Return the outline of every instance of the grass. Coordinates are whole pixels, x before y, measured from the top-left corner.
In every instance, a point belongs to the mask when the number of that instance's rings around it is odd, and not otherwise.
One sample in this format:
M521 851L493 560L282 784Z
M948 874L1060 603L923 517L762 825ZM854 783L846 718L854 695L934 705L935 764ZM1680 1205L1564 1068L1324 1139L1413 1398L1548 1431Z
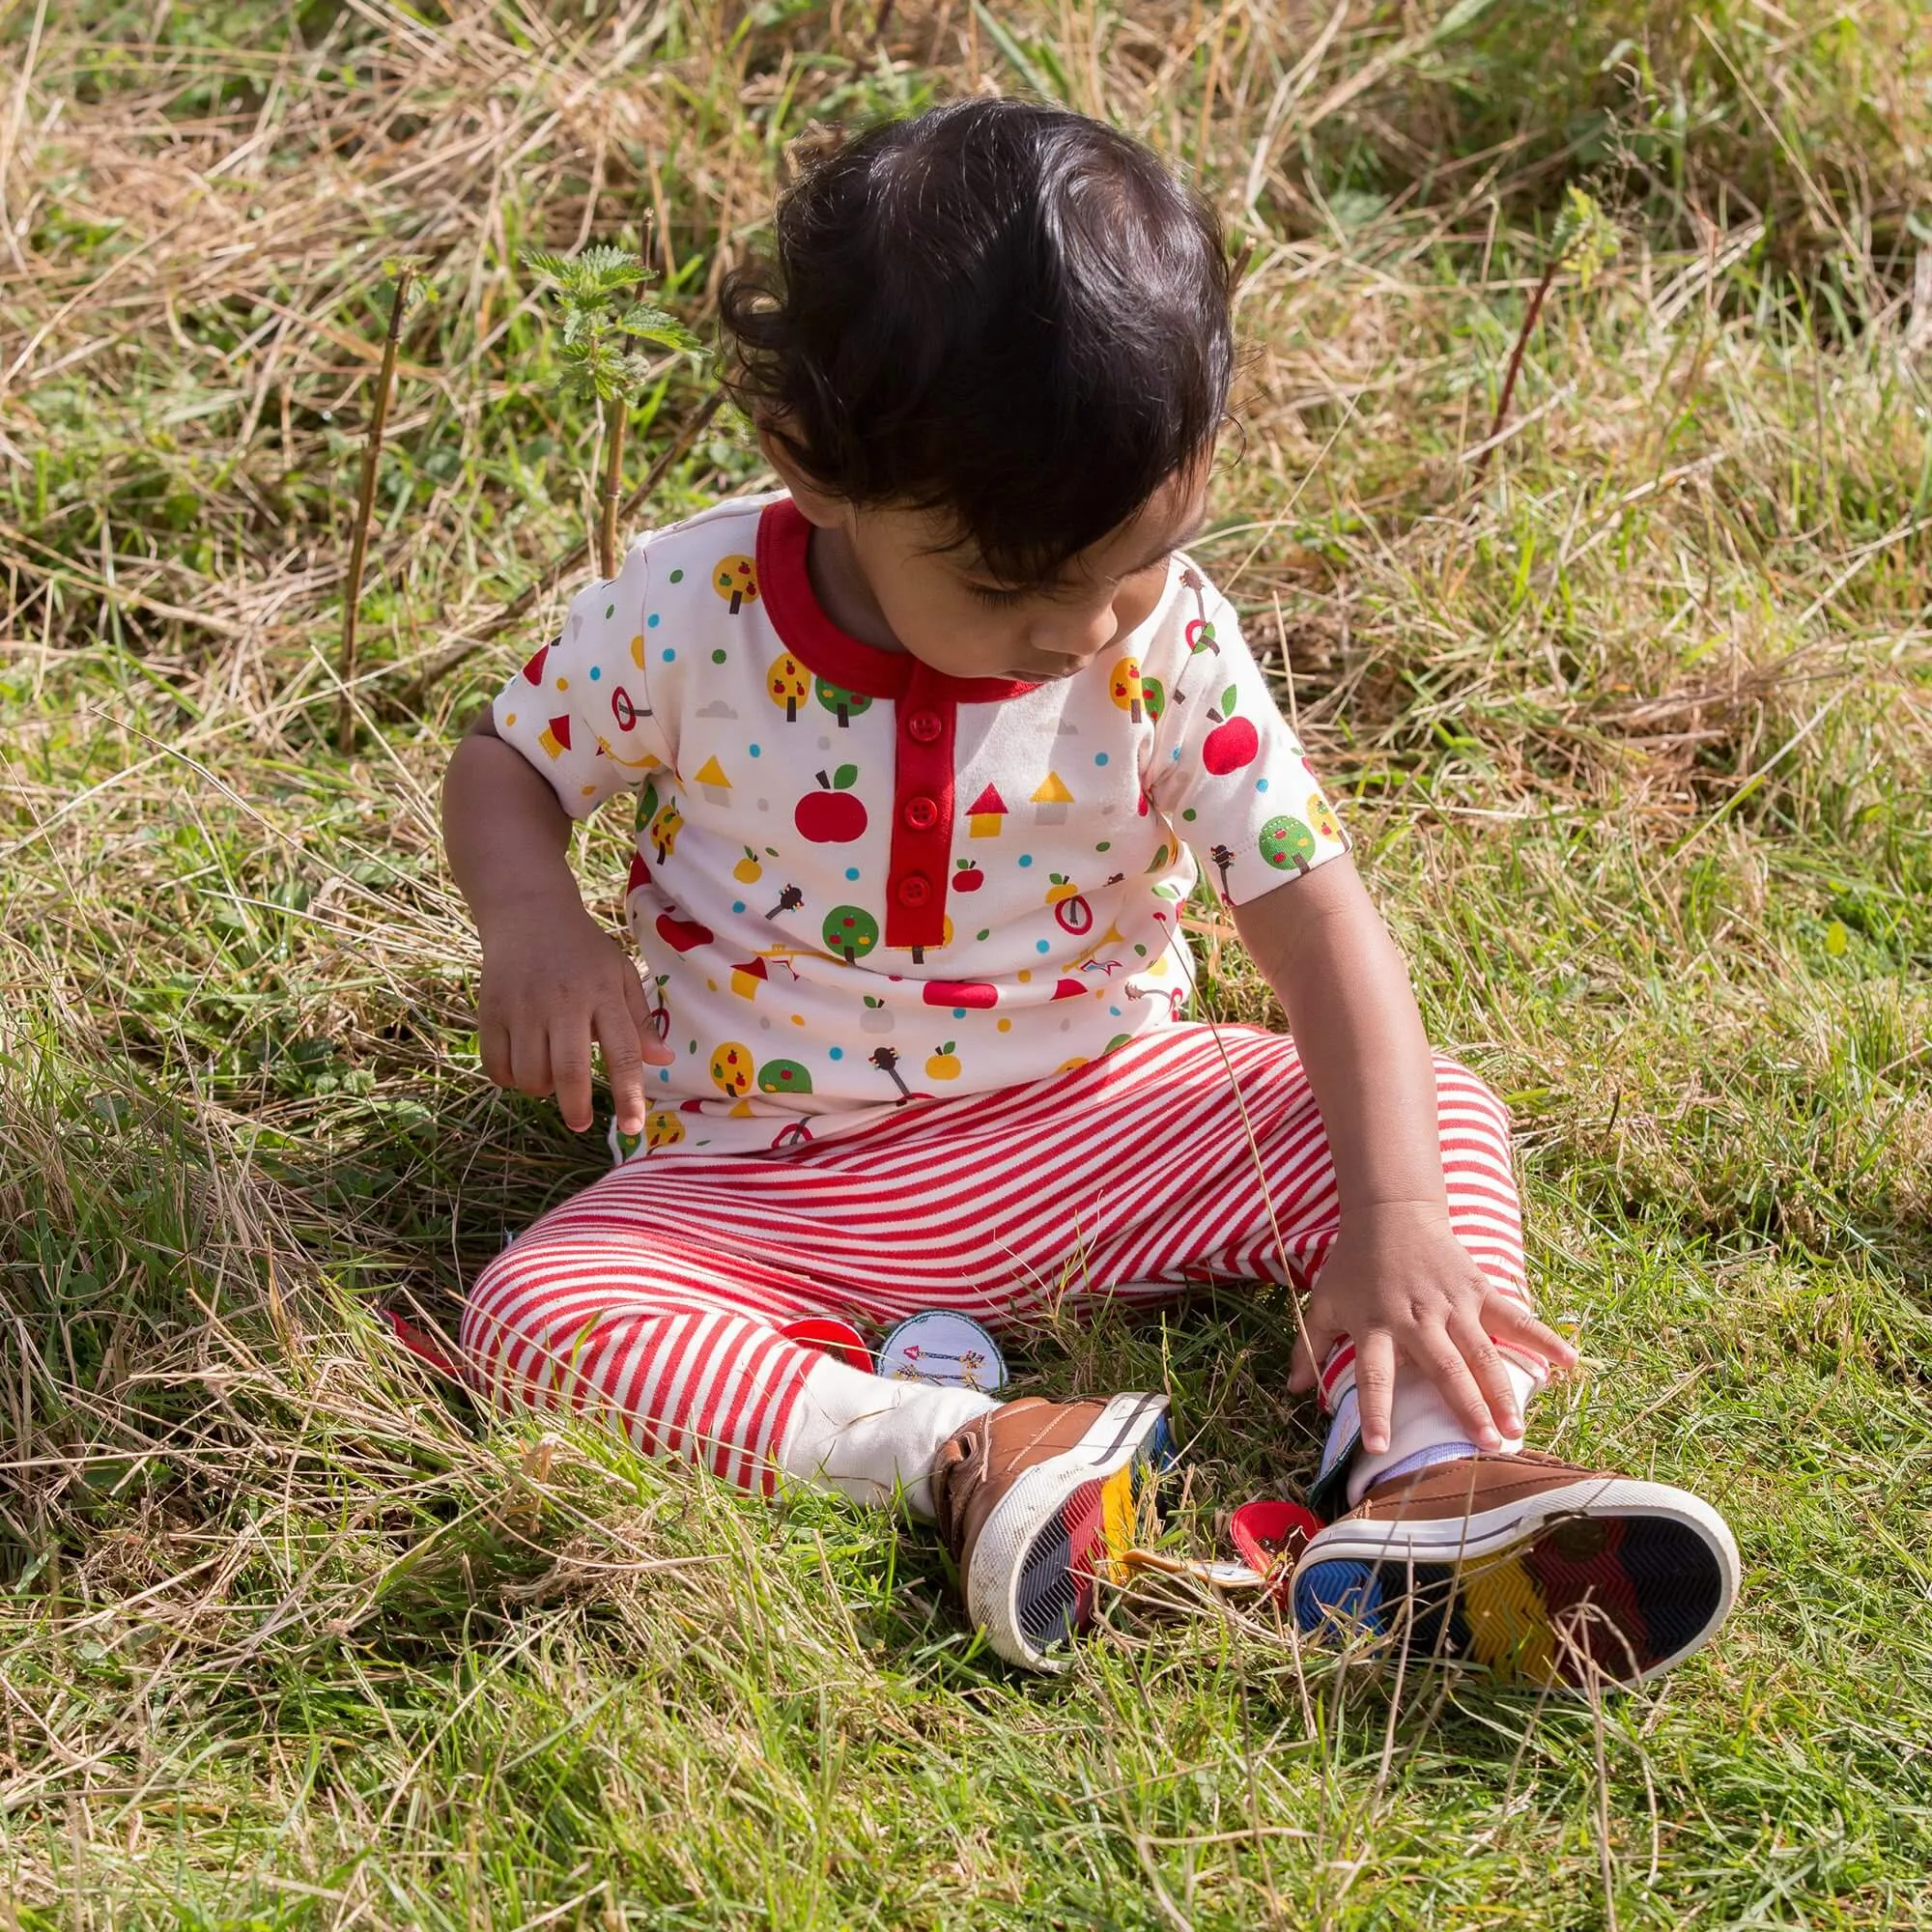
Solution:
M1612 7L914 5L35 5L0 9L0 559L8 590L0 677L0 1887L18 1926L1917 1926L1932 1912L1932 107L1922 13L1906 0ZM756 247L786 144L819 125L979 87L1033 85L1111 116L1198 169L1246 246L1244 393L1205 551L1345 793L1366 868L1409 951L1431 1028L1511 1097L1544 1302L1580 1324L1589 1369L1539 1411L1543 1440L1689 1482L1722 1502L1747 1552L1747 1595L1724 1639L1655 1693L1579 1709L1303 1652L1271 1621L1137 1598L1061 1683L1018 1680L962 1634L930 1540L810 1497L767 1510L588 1435L482 1416L387 1346L372 1304L399 1291L439 1311L508 1232L598 1171L602 1151L481 1082L469 1028L475 947L439 859L432 798L453 733L539 630L544 611L412 690L595 522L592 412L563 396L521 250L650 240L669 305L702 332L723 270ZM1287 1313L1223 1298L1159 1322L1044 1331L1022 1353L1034 1386L1087 1391L1165 1379L1194 1438L1180 1534L1206 1549L1226 1508L1308 1478L1313 1419L1285 1396ZM386 317L384 260L418 256L441 298L411 321L378 484L353 755L334 751L340 589L365 404ZM1624 247L1589 292L1556 283L1487 472L1471 474L1556 208L1574 179L1616 211ZM744 440L710 424L663 478L660 519L757 481ZM700 381L672 366L634 426L639 475L703 402ZM1214 1011L1262 1018L1268 996L1203 910ZM610 825L586 838L585 878L616 880Z

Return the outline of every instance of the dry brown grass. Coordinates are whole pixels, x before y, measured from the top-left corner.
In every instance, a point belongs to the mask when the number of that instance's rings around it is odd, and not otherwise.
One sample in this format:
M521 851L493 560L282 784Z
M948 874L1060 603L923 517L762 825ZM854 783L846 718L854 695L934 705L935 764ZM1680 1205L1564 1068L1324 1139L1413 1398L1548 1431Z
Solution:
M1407 8L899 4L806 7L452 5L435 21L384 5L57 8L0 12L0 1244L7 1464L0 1474L0 1860L24 1924L1152 1923L1912 1924L1923 1904L1932 1677L1922 1545L1932 768L1932 279L1912 226L1930 139L1918 11L1896 5L1548 10L1535 63L1511 6L1438 37ZM1757 1567L1736 1632L1664 1701L1589 1720L1374 1682L1302 1655L1272 1626L1130 1617L1064 1693L1018 1688L967 1653L932 1552L825 1505L767 1515L586 1436L493 1426L390 1350L368 1310L391 1291L443 1307L469 1268L597 1163L542 1114L486 1092L469 1040L471 937L440 866L431 801L452 724L520 652L490 619L590 527L592 421L559 395L520 250L652 237L679 313L703 331L721 274L756 246L786 144L837 121L1028 73L1199 168L1244 248L1245 388L1208 548L1318 751L1351 788L1364 859L1410 947L1434 1027L1513 1095L1550 1302L1581 1317L1598 1374L1553 1406L1565 1442L1699 1480L1734 1511ZM1185 1532L1207 1541L1218 1508L1306 1476L1311 1424L1283 1396L1279 1312L1225 1306L1175 1330L1046 1336L1033 1366L1057 1387L1168 1378L1199 1436ZM331 751L344 540L390 257L417 257L441 297L412 323L378 491L355 756ZM1486 477L1473 472L1556 193L1580 172L1619 213L1624 252L1588 295L1558 283ZM744 441L705 426L652 502L662 516L757 480ZM680 368L639 436L636 475L702 407L703 383ZM1216 956L1220 1011L1267 1009L1234 949ZM619 876L600 827L585 876Z

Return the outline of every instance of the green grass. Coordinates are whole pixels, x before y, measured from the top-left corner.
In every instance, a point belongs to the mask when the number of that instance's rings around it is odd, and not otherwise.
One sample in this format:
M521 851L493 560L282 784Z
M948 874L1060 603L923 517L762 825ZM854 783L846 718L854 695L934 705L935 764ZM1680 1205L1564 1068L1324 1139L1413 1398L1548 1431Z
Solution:
M1932 1913L1932 109L1921 8L1862 6L1353 8L1299 81L1330 9L895 6L881 54L867 7L513 6L234 5L2 10L0 291L0 1903L24 1927L1156 1926L1915 1927ZM784 147L811 125L955 94L976 78L1102 110L1200 170L1246 245L1244 394L1204 549L1350 806L1364 867L1410 953L1431 1029L1511 1098L1544 1305L1578 1324L1588 1367L1538 1411L1541 1440L1690 1483L1722 1503L1746 1551L1746 1596L1724 1638L1654 1694L1579 1708L1302 1651L1272 1621L1137 1597L1061 1682L1009 1674L962 1633L932 1539L812 1497L769 1510L587 1434L481 1415L389 1348L372 1304L400 1291L439 1313L508 1232L599 1171L603 1150L482 1082L470 1031L476 949L439 857L433 794L454 732L541 627L509 630L411 704L408 684L589 526L593 423L562 391L519 249L654 239L671 306L703 332L722 269L755 248ZM1042 1331L1019 1352L1028 1385L1062 1393L1165 1382L1192 1439L1177 1536L1206 1551L1232 1505L1307 1481L1316 1425L1287 1395L1288 1311L1224 1296L1153 1322ZM355 756L333 753L340 575L388 255L418 254L441 297L412 324L379 487ZM1589 293L1559 282L1525 361L1511 434L1472 476L1554 208L1574 178L1617 211L1624 250ZM719 429L666 478L659 518L756 481L746 443ZM1216 1013L1266 1017L1267 991L1203 922ZM704 393L678 369L636 435L635 477ZM617 826L587 836L584 877L613 904Z

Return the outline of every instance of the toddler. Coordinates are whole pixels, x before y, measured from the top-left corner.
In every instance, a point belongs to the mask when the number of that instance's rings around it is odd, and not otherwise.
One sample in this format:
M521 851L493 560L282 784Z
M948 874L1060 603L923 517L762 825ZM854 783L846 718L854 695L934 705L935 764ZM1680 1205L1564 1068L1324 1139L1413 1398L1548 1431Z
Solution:
M481 933L484 1071L590 1125L593 1039L635 1155L534 1226L481 1272L462 1324L469 1372L497 1397L603 1414L645 1455L689 1457L746 1489L812 1484L932 1518L955 1559L968 1616L1007 1660L1053 1669L1143 1515L1169 1442L1164 1395L1056 1404L882 1378L801 1344L786 1328L827 1315L873 1324L945 1308L1000 1327L1101 1296L1151 1306L1207 1278L1291 1285L1304 1294L1294 1387L1316 1390L1332 1422L1318 1494L1334 1518L1298 1559L1290 1599L1302 1629L1337 1624L1546 1682L1642 1681L1696 1649L1729 1611L1739 1561L1724 1522L1694 1495L1523 1451L1523 1405L1573 1350L1530 1308L1504 1110L1474 1075L1430 1051L1403 964L1351 863L1348 838L1214 586L1190 558L1231 377L1230 272L1214 214L1137 143L1071 112L977 99L872 129L810 167L779 206L775 269L726 287L734 388L782 486L643 537L516 674L455 753L444 792L447 852ZM1290 1035L1188 1020L1189 954L1178 922L1203 864L1289 1019ZM645 971L583 906L567 861L571 823L622 791L638 801L625 909Z

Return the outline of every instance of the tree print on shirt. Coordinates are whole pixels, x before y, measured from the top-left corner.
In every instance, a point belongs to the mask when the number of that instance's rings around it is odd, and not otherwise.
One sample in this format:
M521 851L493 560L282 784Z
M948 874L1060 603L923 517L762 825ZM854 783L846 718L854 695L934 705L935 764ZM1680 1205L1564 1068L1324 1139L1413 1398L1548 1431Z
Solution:
M797 722L799 704L805 700L811 687L810 676L799 661L786 652L780 655L767 669L766 693L775 705L783 710L788 724Z
M666 802L657 810L648 827L647 836L654 846L658 864L663 866L673 853L677 837L685 823L677 801L673 799Z
M710 1058L709 1074L713 1083L727 1097L738 1099L750 1093L755 1078L753 1057L749 1048L740 1042L725 1041L717 1046Z
M874 917L864 908L852 905L842 905L834 908L823 923L822 935L826 949L851 964L874 950L880 937L880 928Z
M931 1095L910 1090L897 1070L901 1057L896 1049L891 1046L880 1046L868 1058L870 1064L888 1076L897 1090L900 1097L895 1104L901 1105L920 1099L931 1099Z
M1317 850L1316 838L1307 825L1292 815L1282 815L1269 820L1263 829L1260 840L1260 851L1266 864L1279 870L1295 869L1299 875L1306 875Z
M747 604L755 603L759 595L753 559L745 554L732 554L722 558L714 569L711 582L719 596L726 600L730 614L737 615Z
M814 693L817 702L824 708L833 713L839 728L848 728L850 718L862 715L871 706L872 697L838 686L820 676L815 682Z
M785 1057L767 1061L759 1069L756 1077L758 1090L766 1094L810 1094L813 1091L810 1071L802 1063Z

